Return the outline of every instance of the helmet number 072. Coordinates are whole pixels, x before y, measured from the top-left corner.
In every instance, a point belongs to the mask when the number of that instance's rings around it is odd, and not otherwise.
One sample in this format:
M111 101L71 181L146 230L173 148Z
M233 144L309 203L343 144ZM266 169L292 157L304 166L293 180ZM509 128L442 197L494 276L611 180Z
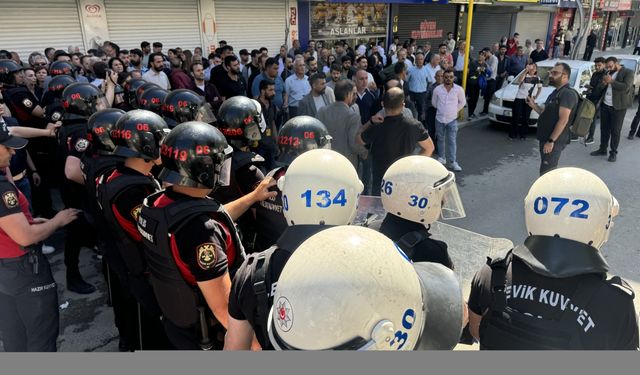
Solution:
M589 209L590 205L586 200L576 199L571 202L571 206L577 207L568 216L581 219L587 219L589 215L584 213ZM534 202L533 208L535 213L541 215L546 214L549 209L549 199L546 197L537 197ZM550 202L556 204L553 210L553 215L559 216L565 206L569 203L570 199L561 197L551 197Z

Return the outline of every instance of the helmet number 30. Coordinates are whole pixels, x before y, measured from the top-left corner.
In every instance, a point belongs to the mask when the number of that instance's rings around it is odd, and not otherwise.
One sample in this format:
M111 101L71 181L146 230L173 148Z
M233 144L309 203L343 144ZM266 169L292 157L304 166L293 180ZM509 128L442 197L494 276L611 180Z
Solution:
M339 205L344 207L347 202L346 196L345 189L340 189L332 199L332 194L327 190L318 190L314 195L312 190L306 190L301 196L302 199L305 199L305 207L312 207L312 196L316 195L316 199L315 206L322 208L327 208L333 205Z
M561 197L552 197L550 200L546 197L539 197L535 199L533 207L535 213L539 215L546 214L550 207L550 202L556 206L553 209L553 215L559 216L565 206L569 203L570 199ZM571 202L571 206L575 208L568 216L581 219L587 219L589 215L584 213L590 208L589 203L584 200L576 199Z
M399 330L395 332L394 337L391 341L389 345L393 348L397 343L397 347L395 347L395 350L401 350L405 344L409 334L403 330ZM408 309L403 313L402 324L403 328L407 330L411 329L415 323L415 311L412 309Z

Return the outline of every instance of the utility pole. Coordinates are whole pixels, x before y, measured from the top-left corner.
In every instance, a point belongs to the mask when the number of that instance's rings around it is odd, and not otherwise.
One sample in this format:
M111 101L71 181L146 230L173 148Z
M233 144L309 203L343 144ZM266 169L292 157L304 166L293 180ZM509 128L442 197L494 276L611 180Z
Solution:
M581 21L581 26L580 33L572 52L571 53L571 59L575 60L579 52L582 48L585 37L591 29L593 21L593 14L595 6L596 0L590 0L590 10L588 14L584 16L584 11L582 2L578 0L578 5L577 7Z

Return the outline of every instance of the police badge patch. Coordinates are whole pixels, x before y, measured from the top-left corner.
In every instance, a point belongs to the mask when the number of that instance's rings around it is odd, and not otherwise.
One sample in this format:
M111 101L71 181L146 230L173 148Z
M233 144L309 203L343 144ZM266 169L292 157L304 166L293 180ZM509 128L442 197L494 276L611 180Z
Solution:
M142 206L142 204L140 204L132 209L130 213L133 218L137 223L138 219L138 218L141 212Z
M52 120L54 121L58 121L60 120L62 116L61 113L57 112L54 112L51 117Z
M82 152L86 151L89 145L89 144L88 140L84 139L78 139L75 145L75 147L76 151L81 152Z
M29 99L25 98L22 102L22 103L25 107L30 108L34 105L33 104Z
M4 204L5 204L6 208L11 209L15 208L19 203L18 197L14 191L7 191L2 196Z
M213 243L205 243L200 245L197 249L197 260L198 264L202 269L207 270L211 269L215 264L217 260L216 245Z

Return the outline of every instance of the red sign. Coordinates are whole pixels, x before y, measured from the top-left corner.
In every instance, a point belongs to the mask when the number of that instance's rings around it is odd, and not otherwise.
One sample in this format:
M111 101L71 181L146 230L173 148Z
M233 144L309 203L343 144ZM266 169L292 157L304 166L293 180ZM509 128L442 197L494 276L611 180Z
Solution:
M411 38L416 39L430 39L443 38L443 33L444 35L443 29L437 29L437 21L431 21L425 20L420 23L419 30L415 30L411 31Z

